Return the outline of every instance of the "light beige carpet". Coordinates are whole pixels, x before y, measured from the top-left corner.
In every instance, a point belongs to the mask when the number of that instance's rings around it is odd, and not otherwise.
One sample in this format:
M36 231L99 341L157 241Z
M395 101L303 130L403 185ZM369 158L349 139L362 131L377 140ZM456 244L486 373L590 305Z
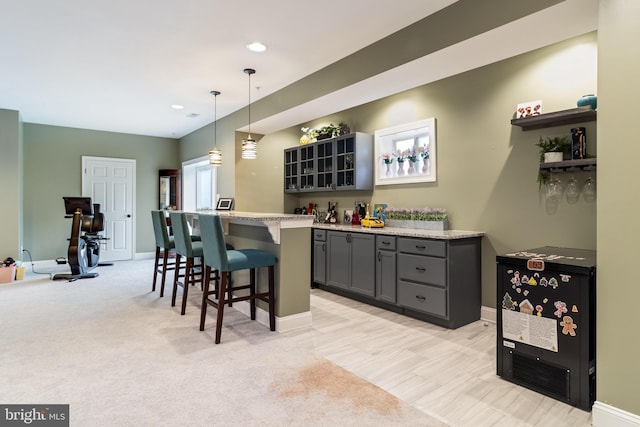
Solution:
M398 400L394 396L319 356L303 346L292 336L273 332L232 309L226 311L221 344L216 346L213 341L215 318L209 315L205 332L198 331L200 292L193 288L185 317L179 315L179 307L170 307L170 292L161 299L158 292L151 292L153 262L149 261L118 262L112 267L98 267L99 277L69 283L27 273L27 280L0 287L0 403L69 403L71 426L298 426L441 426L441 422Z

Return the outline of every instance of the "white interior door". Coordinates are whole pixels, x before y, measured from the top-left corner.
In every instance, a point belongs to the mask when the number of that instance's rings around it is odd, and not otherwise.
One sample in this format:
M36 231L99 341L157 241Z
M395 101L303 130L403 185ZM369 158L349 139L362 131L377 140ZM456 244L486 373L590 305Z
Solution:
M121 159L83 156L82 161L83 178L82 183L82 196L91 197L94 203L100 204L100 209L104 216L104 230L101 234L108 239L101 246L100 261L133 260L134 249L135 203L135 171L136 161L131 159Z

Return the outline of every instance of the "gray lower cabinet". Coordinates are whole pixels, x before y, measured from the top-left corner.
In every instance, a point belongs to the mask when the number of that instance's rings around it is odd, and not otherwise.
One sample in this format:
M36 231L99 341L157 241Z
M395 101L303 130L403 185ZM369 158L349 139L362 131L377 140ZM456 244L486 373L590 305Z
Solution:
M395 304L397 299L396 284L396 264L396 237L384 235L376 235L376 290L375 299L390 303Z
M375 293L375 240L373 235L359 233L328 231L327 236L327 249L326 284L359 294L374 297Z
M325 235L316 236L314 231L314 282L324 289L450 328L456 328L480 319L481 301L481 237L450 239L433 239L327 230Z
M313 270L312 268L313 275L313 282L319 284L326 284L326 278L326 230L313 229Z
M456 328L480 319L481 301L481 249L479 237L462 239L439 240L399 237L397 241L398 272L397 277L397 303L410 313L434 323L451 328Z

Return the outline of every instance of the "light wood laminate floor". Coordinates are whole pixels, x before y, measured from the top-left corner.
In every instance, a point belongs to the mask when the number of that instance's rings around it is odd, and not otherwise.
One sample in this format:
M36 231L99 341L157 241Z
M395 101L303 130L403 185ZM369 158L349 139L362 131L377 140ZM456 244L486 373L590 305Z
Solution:
M451 426L538 426L542 427L591 426L591 413L568 405L502 379L496 375L496 324L479 321L455 330L451 330L342 297L319 289L312 289L311 301L313 327L287 333L307 348L386 390L411 405Z

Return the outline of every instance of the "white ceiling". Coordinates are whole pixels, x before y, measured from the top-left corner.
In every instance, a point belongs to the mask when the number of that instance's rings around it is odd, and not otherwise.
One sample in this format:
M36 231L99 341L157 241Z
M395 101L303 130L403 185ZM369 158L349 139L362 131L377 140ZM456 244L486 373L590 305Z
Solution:
M251 102L264 97L456 1L452 0L325 0L314 8L305 8L299 0L246 0L239 2L216 0L95 0L88 2L84 0L22 0L2 3L0 10L0 108L19 110L24 122L156 136L179 138L214 121L213 98L209 93L213 89L223 92L217 99L218 119L247 105L249 93L249 79L242 69L255 67L256 73L251 78ZM559 5L275 116L252 124L253 131L265 133L309 120L559 41L597 28L597 0L567 0ZM265 53L252 53L244 47L252 41L261 41L269 47ZM171 109L171 104L182 104L186 108L180 111ZM424 73L424 61L428 61L433 73ZM523 40L522 33L537 35ZM420 66L421 73L411 72Z

